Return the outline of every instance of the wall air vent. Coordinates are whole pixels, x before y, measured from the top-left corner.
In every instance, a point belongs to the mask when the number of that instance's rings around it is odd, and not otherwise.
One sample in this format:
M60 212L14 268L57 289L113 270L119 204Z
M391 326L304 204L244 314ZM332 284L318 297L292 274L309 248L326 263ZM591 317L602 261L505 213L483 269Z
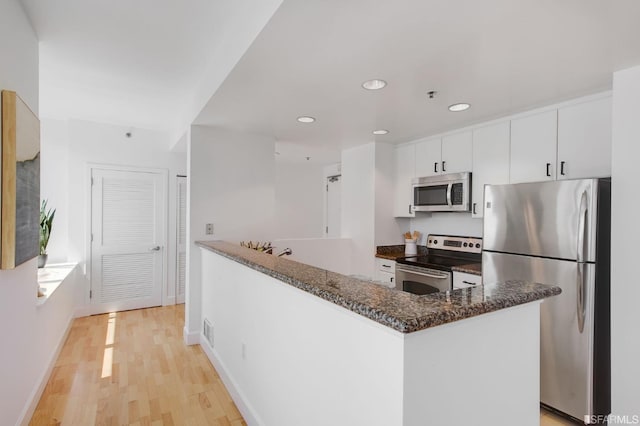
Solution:
M211 348L213 348L214 344L214 340L213 327L209 320L205 318L203 325L203 334L204 336L207 340Z

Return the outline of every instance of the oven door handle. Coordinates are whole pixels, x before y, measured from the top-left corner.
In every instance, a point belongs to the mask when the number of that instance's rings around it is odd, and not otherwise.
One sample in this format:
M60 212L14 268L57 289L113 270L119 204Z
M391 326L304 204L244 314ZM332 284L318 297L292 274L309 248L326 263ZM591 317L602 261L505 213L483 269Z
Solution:
M447 187L447 195L446 193L447 204L450 206L452 206L452 194L451 196L452 188L453 183L449 183Z
M408 270L400 268L397 268L396 272L403 272L409 274L413 274L427 277L431 278L442 279L446 279L450 276L447 274L432 274L425 272L417 272L412 270Z

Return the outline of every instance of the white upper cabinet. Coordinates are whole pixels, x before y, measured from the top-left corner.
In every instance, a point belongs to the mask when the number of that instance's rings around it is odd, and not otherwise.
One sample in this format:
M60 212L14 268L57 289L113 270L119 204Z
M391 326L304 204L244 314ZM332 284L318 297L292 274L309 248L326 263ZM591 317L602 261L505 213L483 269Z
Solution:
M421 177L437 175L445 173L454 173L471 171L472 165L472 132L468 131L445 136L441 138L435 138L429 139L416 143L416 176Z
M537 114L511 120L510 183L545 181L556 179L557 120L557 109Z
M394 217L416 217L413 208L412 179L416 176L415 171L415 160L416 146L412 144L396 147L394 150L394 178L395 182L394 195Z
M612 103L611 96L558 109L558 138L557 179L568 179L611 176Z
M441 138L434 138L415 143L415 169L416 177L423 177L437 175L441 173L442 149L442 142Z
M472 206L472 217L477 218L483 217L484 203L484 188L485 184L504 184L509 183L510 139L510 124L509 121L473 130Z
M468 172L472 170L472 131L468 131L442 137L442 155L441 168L443 173L451 173Z

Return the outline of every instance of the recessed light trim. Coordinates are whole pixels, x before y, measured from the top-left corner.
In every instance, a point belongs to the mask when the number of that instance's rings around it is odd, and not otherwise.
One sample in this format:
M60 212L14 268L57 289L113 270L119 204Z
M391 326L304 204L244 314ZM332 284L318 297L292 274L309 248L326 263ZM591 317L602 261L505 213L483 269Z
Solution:
M309 116L301 116L297 118L297 121L301 123L312 123L316 121L317 120L313 117Z
M471 105L468 103L457 103L449 106L448 109L453 112L459 112L464 111L470 108Z
M379 90L384 88L387 84L388 83L384 80L380 79L372 79L366 81L362 83L362 87L367 90Z
M385 135L389 133L389 131L385 129L378 129L371 132L375 135Z

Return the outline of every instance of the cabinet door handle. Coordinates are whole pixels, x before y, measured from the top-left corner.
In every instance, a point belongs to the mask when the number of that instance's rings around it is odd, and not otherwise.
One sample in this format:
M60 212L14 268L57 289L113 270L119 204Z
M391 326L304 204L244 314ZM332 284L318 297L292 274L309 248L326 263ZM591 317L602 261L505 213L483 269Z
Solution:
M470 281L463 280L462 283L469 285L476 286L477 284L473 282L468 282Z
M551 168L551 163L546 163L546 175L547 177L551 177L550 166Z
M385 264L381 265L385 268L391 268L391 265L383 265Z
M411 203L408 207L408 210L409 214L412 214L412 208Z
M434 173L437 173L438 172L437 168L438 162L434 162Z
M561 172L560 170L561 175L565 176L563 175L565 175L564 169L565 161L561 161Z
M473 214L477 214L476 209L477 203L473 203Z
M445 172L446 172L445 163L447 162L443 161L442 162L442 171Z

